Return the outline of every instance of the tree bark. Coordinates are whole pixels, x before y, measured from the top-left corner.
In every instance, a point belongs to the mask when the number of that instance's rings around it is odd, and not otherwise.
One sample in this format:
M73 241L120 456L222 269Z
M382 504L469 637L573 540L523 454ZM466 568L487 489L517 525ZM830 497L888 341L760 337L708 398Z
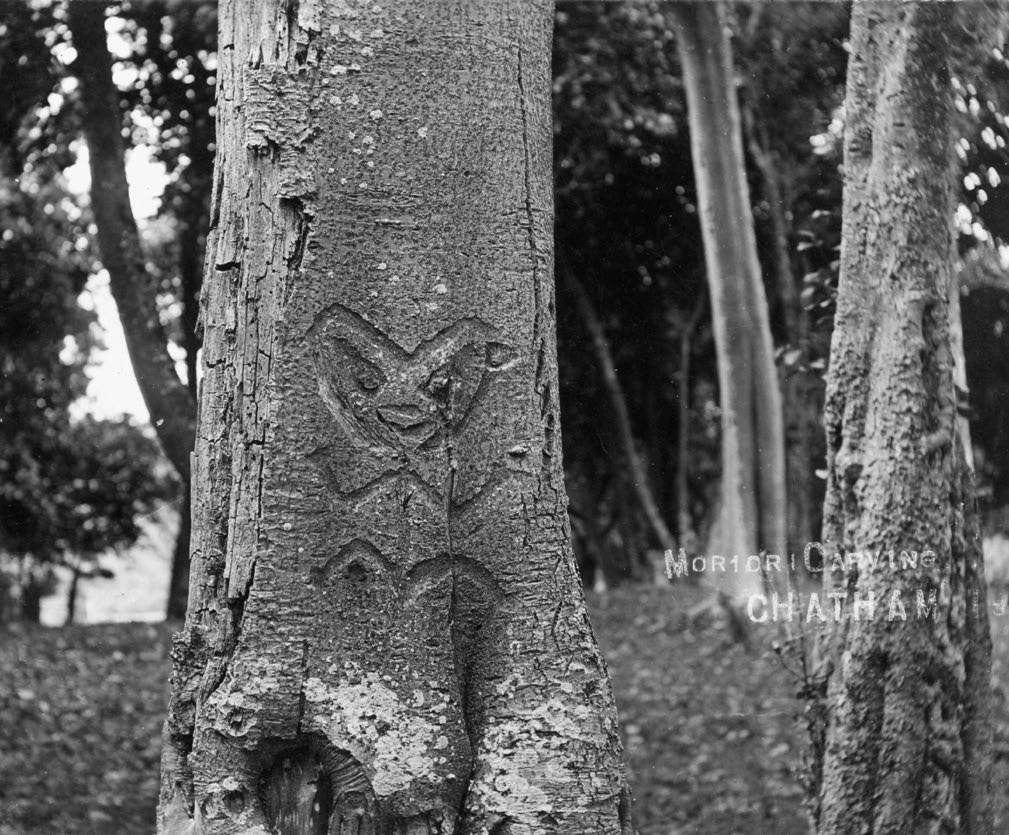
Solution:
M855 3L845 107L845 185L841 275L830 361L825 419L829 454L824 536L829 552L883 552L880 561L827 572L824 589L846 595L845 616L830 626L823 761L815 811L819 833L990 833L990 648L983 568L971 475L958 440L950 318L954 246L951 111L949 63L953 4L923 3ZM887 558L889 550L934 554L934 564L893 570ZM864 602L874 595L878 611L855 618L851 604L857 594Z
M786 544L784 446L781 398L774 361L767 304L757 253L751 205L744 165L740 111L736 93L723 4L694 0L670 5L682 66L687 98L692 153L718 363L722 436L722 479L720 512L710 547L713 553L747 555L763 550L780 555ZM760 591L760 575L726 574L727 579L737 581L733 591L737 596Z
M109 274L111 290L117 306L135 376L163 450L183 481L188 481L195 428L195 404L177 374L167 348L167 339L158 317L154 293L146 269L140 238L130 203L125 168L125 152L118 95L112 80L111 60L106 43L104 3L72 3L70 10L70 23L77 59L73 67L78 77L85 114L83 125L88 146L91 177L91 199L102 262Z
M393 7L355 0L226 0L220 7L219 153L203 303L204 369L195 460L193 562L187 625L175 642L171 702L166 726L159 828L162 833L364 832L629 834L628 803L612 695L586 614L570 545L560 455L552 271L550 64L552 8L539 0L422 0Z
M957 438L963 448L964 460L971 472L975 474L975 466L969 419L959 406L969 404L969 393L964 346L959 271L953 270L949 295L950 305L949 315L950 323L950 339L953 364L953 380L957 406Z
M656 541L663 550L673 550L676 546L654 498L646 469L636 448L625 397L615 367L607 338L593 306L580 281L560 258L561 281L573 300L591 341L597 364L614 415L618 438L629 472L630 481L638 504Z

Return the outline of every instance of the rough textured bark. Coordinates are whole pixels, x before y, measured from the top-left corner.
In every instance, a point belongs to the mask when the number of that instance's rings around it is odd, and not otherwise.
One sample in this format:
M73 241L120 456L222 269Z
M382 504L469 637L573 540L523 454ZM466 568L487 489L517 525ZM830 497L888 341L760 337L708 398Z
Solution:
M552 9L540 0L425 0L388 7L358 0L227 0L220 7L219 157L203 304L204 368L195 463L193 565L186 628L175 641L171 704L166 725L159 829L163 833L610 833L631 831L612 695L586 614L570 547L560 455L552 280L550 61Z
M969 390L964 349L959 273L954 269L949 293L950 309L950 339L953 364L953 382L955 387L957 406L957 437L963 448L964 460L971 473L975 472L974 454L972 445L969 418L960 408L968 403Z
M723 4L704 0L670 4L686 88L693 160L717 354L722 434L722 480L720 513L709 547L713 553L747 555L763 550L781 555L786 545L784 447L781 399L774 362L768 312L757 253L751 205L744 165L740 111L734 86L731 54ZM726 575L737 580L737 593L759 590L759 575Z
M88 145L91 180L91 198L102 264L109 273L111 290L117 306L135 376L163 450L183 481L189 481L196 414L195 403L177 374L167 348L167 339L158 317L154 292L146 268L139 233L131 208L125 169L125 149L121 132L122 122L112 75L111 59L106 44L104 3L72 3L70 9L70 23L77 59L73 68L79 80L85 115L83 126Z
M954 248L951 113L948 60L954 3L857 3L853 13L846 101L845 186L841 275L825 412L829 469L824 532L830 552L884 552L881 560L828 573L826 589L847 594L849 615L854 594L877 600L876 616L845 617L832 627L826 696L827 718L817 812L819 833L990 833L990 649L983 569L971 478L957 434L950 318ZM886 555L890 551L934 552L934 564L893 570ZM935 612L923 616L915 598L920 591L926 603L935 591ZM891 602L898 592L906 609L906 621Z
M676 545L654 499L646 469L637 450L631 426L627 405L605 333L592 304L579 280L561 259L560 273L563 285L567 290L576 307L588 334L596 357L596 363L611 405L617 429L617 438L629 471L629 478L638 504L658 545L665 550L675 549Z

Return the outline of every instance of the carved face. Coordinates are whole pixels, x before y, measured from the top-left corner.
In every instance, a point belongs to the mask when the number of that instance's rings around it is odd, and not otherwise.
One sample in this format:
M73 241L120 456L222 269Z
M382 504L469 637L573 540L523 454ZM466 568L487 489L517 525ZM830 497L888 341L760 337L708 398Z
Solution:
M478 319L466 319L455 323L408 352L354 312L336 304L322 312L309 332L321 396L345 432L353 438L388 444L399 448L416 449L434 446L462 425L483 388L487 375L514 363L514 351L493 339L493 328Z

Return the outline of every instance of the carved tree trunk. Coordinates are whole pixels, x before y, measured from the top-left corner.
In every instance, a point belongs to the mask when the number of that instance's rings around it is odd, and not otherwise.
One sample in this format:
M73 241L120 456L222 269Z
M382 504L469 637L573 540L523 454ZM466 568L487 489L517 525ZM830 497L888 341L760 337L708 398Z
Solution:
M990 649L983 570L971 475L958 440L950 320L954 243L949 38L953 31L953 3L856 3L852 23L846 106L845 165L846 180L841 274L826 405L829 474L824 533L831 552L884 551L880 562L825 577L826 589L848 594L845 611L851 614L854 595L877 601L875 616L847 617L832 628L832 659L828 665L825 744L818 795L818 833L981 833L993 831L990 807ZM889 551L934 552L935 564L893 571L885 554Z
M428 0L392 5L355 1L226 0L221 6L218 174L203 301L204 368L194 480L194 547L187 626L176 640L159 821L161 833L628 833L628 804L611 692L586 615L570 546L560 456L552 281L550 72L551 8L544 0Z
M714 553L745 556L762 549L781 555L786 544L784 442L781 396L774 362L767 303L757 253L751 205L744 164L740 110L734 85L731 52L722 3L703 0L670 4L682 66L687 98L693 160L717 354L722 436L722 479L720 512L709 547ZM760 576L735 574L737 595L760 590Z

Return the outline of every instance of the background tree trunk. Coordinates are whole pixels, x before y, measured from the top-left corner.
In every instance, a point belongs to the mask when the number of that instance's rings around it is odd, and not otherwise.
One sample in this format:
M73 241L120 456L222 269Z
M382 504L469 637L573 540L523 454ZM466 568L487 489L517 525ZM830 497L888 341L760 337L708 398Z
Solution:
M72 573L71 580L67 593L67 612L65 620L65 625L69 626L75 622L76 616L76 607L78 598L79 584L82 572L79 559L75 559L69 567Z
M675 550L676 546L654 498L646 468L637 449L631 426L626 401L603 327L583 286L564 261L560 259L560 269L562 283L573 300L590 339L596 358L596 363L611 405L616 425L616 432L629 472L629 478L635 497L656 542L664 550Z
M184 482L190 479L190 459L195 429L195 404L177 374L167 348L167 339L157 314L155 296L147 271L137 225L132 212L125 169L125 154L118 94L112 80L111 58L106 45L105 6L99 3L73 3L70 10L70 22L77 58L73 67L79 80L86 117L82 123L89 150L92 210L94 214L102 263L109 274L112 294L116 302L134 372L153 425L167 457Z
M749 153L759 172L770 221L772 241L771 258L786 345L801 352L801 361L808 361L808 325L806 315L801 306L789 250L790 226L787 213L790 204L780 171L787 165L772 152L767 134L748 112L744 112L744 125ZM783 366L781 380L783 425L785 448L787 549L790 554L802 552L806 544L813 539L811 504L813 466L810 445L811 431L819 431L820 413L813 403L807 376Z
M183 494L179 509L179 524L172 557L166 615L170 619L183 619L186 613L188 597L190 566L190 553L192 529L192 487L190 481L183 484Z
M195 249L190 224L185 225L182 247L184 298L183 329L189 375L188 384L182 384L169 353L167 338L157 313L155 289L147 272L140 237L131 206L125 168L125 147L121 132L122 121L104 29L105 5L101 3L76 3L71 7L70 20L77 57L74 68L79 80L85 112L83 124L89 150L92 207L97 228L100 256L109 276L134 373L153 426L166 455L183 483L183 499L180 505L180 526L173 555L167 610L168 617L182 617L185 613L190 543L190 455L194 445L196 413L195 336L195 293L191 283Z
M882 549L880 564L826 575L824 588L853 597L875 595L876 617L847 618L832 627L822 776L818 794L818 833L990 833L990 649L983 568L971 477L958 437L950 315L954 251L951 110L949 59L953 9L949 3L856 3L853 16L846 100L844 217L841 273L825 411L829 469L825 510L825 537L830 553ZM893 571L885 555L889 549L935 553L935 566ZM915 597L937 591L935 615L922 617ZM894 593L900 593L908 619L891 609Z
M162 833L340 832L629 833L628 805L612 695L584 608L569 539L560 455L552 271L550 75L551 5L533 0L425 0L393 7L349 0L292 4L278 0L228 0L220 8L219 154L203 304L204 369L194 481L194 544L189 613L175 646L171 705L166 726L159 828Z
M694 336L707 306L707 292L702 292L688 320L684 322L680 335L680 355L677 385L678 419L676 485L679 546L689 555L694 555L698 545L691 506L689 484L691 372Z
M768 310L756 248L751 204L744 165L740 111L734 84L731 52L723 5L718 2L683 2L670 5L680 54L687 97L692 152L718 362L722 436L722 479L720 512L708 547L712 553L745 556L763 550L781 555L786 545L784 443L781 397L773 356ZM735 584L735 595L760 591L760 575L726 574Z

